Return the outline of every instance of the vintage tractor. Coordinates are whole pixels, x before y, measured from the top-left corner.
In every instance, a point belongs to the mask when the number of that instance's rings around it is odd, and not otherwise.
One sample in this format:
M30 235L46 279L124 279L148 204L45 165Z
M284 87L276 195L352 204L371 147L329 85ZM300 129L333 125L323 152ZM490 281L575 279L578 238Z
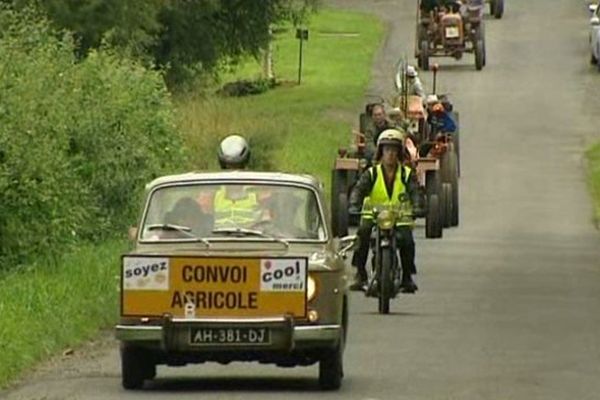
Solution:
M433 65L433 94L428 97L426 108L423 107L423 98L416 96L412 96L402 90L406 67L405 62L399 62L395 81L399 96L394 99L394 104L403 110L404 118L403 126L409 135L406 141L406 148L414 147L416 151L411 154L411 160L416 169L419 180L426 191L428 202L428 217L426 221L426 237L441 237L441 230L434 224L436 213L431 203L439 203L440 210L438 214L442 225L446 227L457 226L459 207L458 199L459 155L459 128L458 113L455 113L447 95L436 96L436 89L438 66ZM449 118L454 129L449 133L445 125L440 123L440 118Z
M447 7L436 7L429 9L423 6L421 0L418 0L415 54L419 66L424 70L428 70L430 57L452 57L457 60L461 59L464 53L474 53L476 70L480 70L486 65L486 58L485 39L483 23L483 5L473 4L463 5L458 1Z

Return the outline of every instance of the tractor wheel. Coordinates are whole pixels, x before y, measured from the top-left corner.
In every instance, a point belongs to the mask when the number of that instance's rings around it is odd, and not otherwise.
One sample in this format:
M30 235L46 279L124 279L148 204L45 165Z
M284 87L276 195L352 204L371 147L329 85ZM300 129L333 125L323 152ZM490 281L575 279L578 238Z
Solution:
M339 202L341 192L342 193L346 193L346 188L347 172L342 170L334 170L332 171L331 198L331 224L334 237L341 237L340 233L340 213L343 212L347 214L347 208L343 209Z
M475 48L475 62L476 70L480 71L483 67L484 59L484 44L483 40L480 39L476 41Z
M461 161L460 152L460 118L458 112L451 112L451 116L456 126L456 131L450 135L452 135L453 148L454 147L457 157L457 163L458 175L460 178L461 172L461 166L460 159Z
M442 206L440 200L442 190L440 170L426 171L426 183L425 187L427 202L426 227L426 238L442 238L442 221L441 217L442 211Z
M495 18L497 19L501 19L503 15L504 11L504 0L495 0L494 3L495 3L494 7L494 11L493 13Z
M428 71L429 69L429 42L426 40L422 40L420 44L420 54L419 56L421 67L424 71Z
M452 143L442 158L441 166L442 176L442 184L451 184L451 189L452 205L450 219L450 226L459 226L459 193L458 170L458 159L453 145Z
M444 228L452 227L452 221L453 207L452 200L453 202L452 189L452 185L449 183L442 183L442 195L440 199L442 204L443 213L442 214L442 223Z
M433 194L428 196L427 212L426 221L426 238L441 238L443 234L442 221L441 221L439 196L437 194Z
M348 236L349 217L348 210L348 197L347 193L343 192L338 194L338 215L337 219L338 237Z

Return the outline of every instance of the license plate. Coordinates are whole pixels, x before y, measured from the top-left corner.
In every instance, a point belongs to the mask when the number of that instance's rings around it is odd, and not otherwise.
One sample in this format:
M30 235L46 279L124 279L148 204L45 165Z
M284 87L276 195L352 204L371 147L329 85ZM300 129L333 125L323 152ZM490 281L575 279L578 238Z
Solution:
M269 345L271 342L271 334L270 329L266 328L192 328L190 331L190 344L196 346L227 345Z
M445 34L446 38L458 38L459 36L459 29L456 27L449 27L445 28Z

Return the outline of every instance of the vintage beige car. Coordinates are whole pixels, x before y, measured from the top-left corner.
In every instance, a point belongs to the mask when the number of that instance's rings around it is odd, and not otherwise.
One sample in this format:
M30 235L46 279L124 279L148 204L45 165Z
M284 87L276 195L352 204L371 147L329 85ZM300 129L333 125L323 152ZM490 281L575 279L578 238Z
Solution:
M155 377L158 363L173 366L212 361L224 364L234 361L255 361L289 367L319 364L319 384L323 389L334 390L340 387L343 374L343 354L348 327L348 297L344 258L356 237L332 238L321 184L311 176L260 172L228 171L212 173L193 173L159 178L147 185L145 201L138 226L129 233L135 244L133 250L122 257L120 322L116 327L116 336L121 342L122 384L125 389L136 389Z

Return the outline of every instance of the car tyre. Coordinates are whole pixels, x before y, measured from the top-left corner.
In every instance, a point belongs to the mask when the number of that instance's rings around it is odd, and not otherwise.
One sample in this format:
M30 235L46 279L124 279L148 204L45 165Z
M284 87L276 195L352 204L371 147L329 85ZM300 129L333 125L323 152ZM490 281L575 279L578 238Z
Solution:
M148 379L153 379L156 375L156 366L143 350L138 348L127 346L126 345L121 347L121 359L122 385L124 389L133 390L142 388L145 380Z
M329 391L338 390L341 386L344 372L343 371L344 332L343 331L336 348L327 350L319 362L319 385L321 389Z

